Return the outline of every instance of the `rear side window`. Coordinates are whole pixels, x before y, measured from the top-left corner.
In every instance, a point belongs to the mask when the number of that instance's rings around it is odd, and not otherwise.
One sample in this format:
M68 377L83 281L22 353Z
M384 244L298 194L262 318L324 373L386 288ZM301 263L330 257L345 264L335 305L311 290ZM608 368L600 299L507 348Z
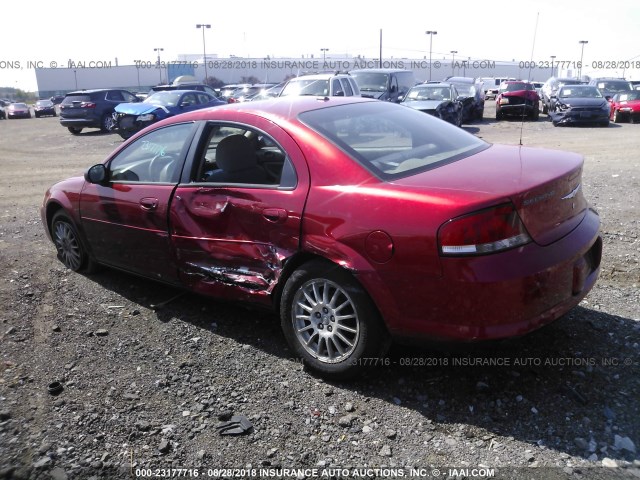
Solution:
M122 92L118 91L108 91L106 97L107 100L116 101L123 101L125 100L123 95Z
M342 79L343 88L346 96L352 96L354 95L353 90L348 79Z

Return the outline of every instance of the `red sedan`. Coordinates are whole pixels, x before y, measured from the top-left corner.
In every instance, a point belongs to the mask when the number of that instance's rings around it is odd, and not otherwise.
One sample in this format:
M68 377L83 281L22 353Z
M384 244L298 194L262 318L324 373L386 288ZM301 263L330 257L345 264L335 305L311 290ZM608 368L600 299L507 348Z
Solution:
M619 123L623 121L628 121L632 123L636 123L640 122L640 90L617 93L610 101L610 119L616 123Z
M102 163L89 168L84 177L70 178L51 187L43 199L42 219L63 263L72 270L90 270L97 264L115 267L207 295L266 306L279 313L287 342L310 367L326 375L349 376L373 358L383 355L389 339L449 339L467 341L521 336L554 320L578 304L594 285L599 272L602 244L597 213L589 207L582 193L582 157L573 153L512 146L491 145L439 119L399 105L367 99L296 97L229 105L176 116L149 127L122 144Z

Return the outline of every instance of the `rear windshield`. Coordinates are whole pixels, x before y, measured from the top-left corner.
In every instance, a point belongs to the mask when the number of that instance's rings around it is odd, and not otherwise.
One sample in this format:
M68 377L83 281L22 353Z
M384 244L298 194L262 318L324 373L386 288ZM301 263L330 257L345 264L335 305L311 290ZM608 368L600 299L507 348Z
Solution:
M66 105L67 104L71 104L74 102L88 102L92 101L90 95L86 94L79 94L77 95L67 95L64 99L62 103Z
M347 104L300 113L300 120L325 137L378 177L387 180L402 178L467 157L489 147L487 143L457 127L420 111L400 105L382 102Z

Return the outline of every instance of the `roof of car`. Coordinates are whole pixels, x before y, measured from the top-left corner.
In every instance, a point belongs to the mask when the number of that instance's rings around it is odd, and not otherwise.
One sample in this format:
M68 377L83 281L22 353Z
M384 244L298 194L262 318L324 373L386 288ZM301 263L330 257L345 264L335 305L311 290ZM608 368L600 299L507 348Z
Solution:
M323 73L318 73L301 75L296 77L289 80L292 81L303 79L326 79L338 76L351 76L347 73L341 72L327 72Z
M452 85L450 82L446 81L442 82L435 82L423 83L416 85L415 85L411 88L418 87L422 87L426 86L433 87L451 87Z
M471 84L478 83L478 80L474 78L470 77L449 77L445 79L445 82L456 83L467 83Z
M242 112L270 119L275 118L289 120L295 119L299 114L303 112L347 104L362 103L382 103L378 100L356 96L336 97L294 96L288 96L250 102L234 103L217 106L212 109L202 109L180 115L180 121L196 121L207 120L213 114L224 112ZM161 123L171 123L172 117Z
M106 88L104 89L97 89L81 90L77 91L69 92L65 95L80 95L87 94L104 92L113 91L122 91L125 89L115 88Z

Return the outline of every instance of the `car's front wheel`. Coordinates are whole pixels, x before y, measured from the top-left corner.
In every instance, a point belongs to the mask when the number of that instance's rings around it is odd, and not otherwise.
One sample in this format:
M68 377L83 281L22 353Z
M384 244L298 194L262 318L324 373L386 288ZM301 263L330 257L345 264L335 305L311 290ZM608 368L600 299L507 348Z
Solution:
M69 269L75 271L79 271L84 270L88 272L94 271L97 265L85 248L76 227L65 212L59 211L53 217L51 223L51 230L52 238L56 247L59 260Z
M336 265L322 261L314 261L303 265L291 275L284 286L280 308L282 329L289 344L308 367L323 375L335 378L344 378L353 376L364 367L382 364L382 357L388 345L388 336L376 308L366 292L350 274Z
M80 134L82 130L82 128L78 127L68 127L69 132L75 135Z

